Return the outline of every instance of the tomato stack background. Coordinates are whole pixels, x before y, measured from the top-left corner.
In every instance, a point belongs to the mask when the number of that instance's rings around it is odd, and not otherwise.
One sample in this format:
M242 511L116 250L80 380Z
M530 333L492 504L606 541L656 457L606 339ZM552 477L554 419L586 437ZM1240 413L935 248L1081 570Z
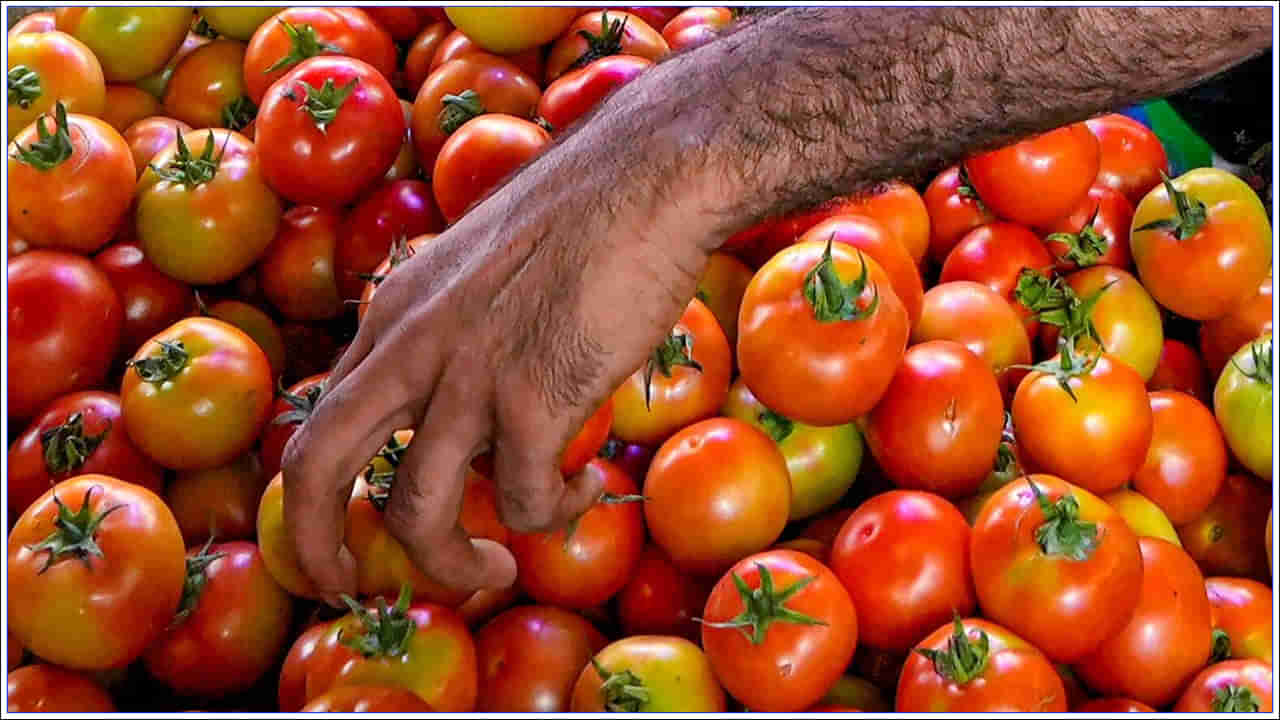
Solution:
M486 457L476 460L462 505L465 530L508 546L520 569L517 587L463 596L421 574L381 520L410 432L395 433L354 482L344 538L359 567L359 594L342 613L320 605L284 534L280 464L286 442L323 393L325 376L383 279L616 89L671 52L707 42L739 18L728 8L384 8L69 8L27 16L9 30L8 287L8 706L10 710L682 710L686 711L1272 709L1272 237L1268 211L1248 184L1219 169L1197 169L1171 180L1164 149L1149 129L1121 115L1105 115L968 158L919 184L897 179L742 232L712 257L680 321L563 452L561 472L601 475L601 500L563 531L522 535L502 526Z

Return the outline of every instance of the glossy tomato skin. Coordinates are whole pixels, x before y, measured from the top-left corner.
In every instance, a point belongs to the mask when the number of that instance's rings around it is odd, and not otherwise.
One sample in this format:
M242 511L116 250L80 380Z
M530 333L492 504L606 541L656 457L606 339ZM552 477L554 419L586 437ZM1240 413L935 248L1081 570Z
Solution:
M218 38L194 50L178 63L165 87L163 105L165 114L199 128L220 127L241 131L253 119L256 109L247 98L243 67L246 45L235 40Z
M163 98L165 89L178 63L197 48L209 43L213 39L192 30L188 32L181 44L162 68L134 82L135 86L153 96L158 101Z
M270 413L271 419L265 427L260 440L259 451L264 473L269 479L279 472L284 449L288 441L297 430L323 392L324 384L328 377L328 371L306 377L288 388L284 393L297 399L292 402L283 395L275 400Z
M319 592L300 568L291 536L285 530L283 512L283 496L284 492L282 475L278 473L269 482L260 499L256 517L256 536L265 566L275 581L293 596L315 599L319 597ZM281 710L285 711L284 695L285 691L282 679L281 694ZM300 708L307 698L303 698L293 706Z
M249 40L257 29L267 22L274 15L285 8L278 7L248 7L225 6L221 7L200 7L200 17L220 35L244 42Z
M831 567L845 585L860 616L860 642L880 650L905 652L954 614L968 615L974 611L976 600L968 553L970 530L961 513L936 494L897 490L877 495L860 505L845 521L831 546Z
M926 637L907 658L896 691L895 711L928 713L951 712L1067 712L1067 691L1053 665L1038 649L999 625L982 619L971 618L960 621L969 642L981 646L983 634L987 645L985 666L975 677L966 680L944 676L930 659L921 654L921 649L945 654L955 631L953 623L943 625Z
M911 327L915 326L919 319L923 302L923 286L920 273L910 253L885 226L868 216L856 214L845 214L821 222L804 233L797 242L833 240L851 246L876 261L889 277L894 292L906 310Z
M1191 522L1206 509L1218 493L1227 474L1227 451L1221 432L1211 411L1193 397L1176 391L1160 391L1149 394L1153 420L1152 438L1144 463L1131 480L1133 488L1158 504L1175 526Z
M581 12L581 8L563 7L511 6L505 7L449 7L445 12L450 21L480 46L490 52L501 53L516 53L548 43L562 33Z
M1084 713L1088 712L1097 713L1156 713L1155 709L1144 703L1126 698L1099 698L1074 706L1072 712Z
M125 220L132 200L133 184L136 174L131 151L118 131L103 121L86 115L68 114L64 116L65 126L50 113L20 130L12 140L20 149L28 149L39 140L37 122L50 134L61 132L69 137L70 153L53 166L39 166L20 160L17 150L11 147L7 160L8 221L10 230L26 239L33 246L87 254L96 251L110 240Z
M1153 188L1161 183L1161 173L1168 173L1169 167L1167 156L1159 139L1151 129L1129 117L1116 113L1089 119L1085 123L1098 140L1100 151L1100 162L1095 182L1099 185L1108 187L1121 193L1132 203L1137 203Z
M638 705L637 712L725 712L725 696L707 657L697 645L685 639L669 636L639 635L624 638L605 647L582 670L573 689L570 710L576 713L601 713L607 710L605 693L602 688L604 681L595 664L611 674L630 672L638 684L647 690L647 699Z
M410 97L415 97L434 66L433 61L437 51L447 39L454 37L453 26L446 21L432 23L423 28L412 40L406 52L403 64L404 86ZM460 37L465 37L460 33L456 33Z
M1031 364L1032 358L1031 344L1018 313L1007 300L983 284L969 281L953 281L938 284L924 294L920 322L913 328L910 340L912 345L938 340L950 340L961 344L987 363L995 374L1002 393L1010 400L1017 383L1026 372L1011 366Z
M736 346L738 316L744 294L754 273L752 269L742 261L729 253L717 251L711 254L698 282L696 295L715 315L731 347Z
M573 687L582 669L596 653L605 647L608 641L591 623L579 615L556 607L536 605L513 608L497 616L477 632L475 640L480 671L480 700L476 709L480 712L568 712Z
M20 67L28 71L15 76L24 78L27 91L16 96L11 93L12 100L7 104L8 140L43 114L53 111L55 102L62 101L68 112L92 116L99 116L105 108L106 90L101 65L88 47L70 35L56 32L10 34L8 64L10 74Z
M94 387L106 378L120 334L123 316L119 300L106 275L86 258L58 251L32 250L10 260L7 267L8 417L12 423L29 418L60 395Z
M116 708L109 694L88 675L49 664L34 664L8 672L6 711L12 713L114 713Z
M255 534L255 523L258 504L269 479L256 455L251 453L242 456L225 465L211 469L179 472L164 490L164 497L174 515L188 547L197 546L212 538L222 541L252 539Z
M1221 712L1222 694L1230 692L1238 697L1248 693L1243 700L1246 709L1236 711L1272 712L1273 708L1273 674L1270 662L1249 659L1224 661L1207 667L1195 677L1174 706L1173 711L1187 713L1204 713Z
M396 240L408 240L411 248L416 249L421 242L416 238L444 230L444 223L435 204L430 184L419 180L398 180L386 184L363 199L349 212L344 221L336 252L337 281L344 300L359 299L367 284L360 274L376 273L379 264L387 259Z
M978 597L986 616L1028 640L1055 662L1072 663L1095 651L1124 627L1138 599L1134 592L1144 574L1138 539L1122 517L1101 499L1086 490L1049 475L1034 474L1015 481L995 492L975 520L969 550ZM1079 522L1095 524L1097 542L1082 561L1036 538L1048 519L1037 499L1037 490L1054 508L1062 508L1060 501L1070 495L1077 505Z
M1232 355L1253 339L1273 333L1272 315L1273 274L1269 273L1267 277L1258 285L1257 289L1223 317L1201 323L1198 337L1200 350L1210 377L1217 378L1227 365Z
M1274 656L1271 642L1274 619L1271 612L1272 604L1272 590L1268 586L1254 580L1232 577L1208 577L1205 581L1205 588L1210 603L1213 628L1227 633L1230 643L1229 658L1242 659L1254 658L1270 665Z
M587 420L577 434L570 441L561 454L560 473L565 476L570 477L582 471L590 461L598 455L608 438L613 416L613 401L611 397L605 400Z
M806 231L821 222L836 216L851 213L868 214L865 205L860 209L854 195L833 197L815 206L796 211L779 218L768 219L731 237L722 249L740 254L752 267L758 268L779 252L793 244Z
M257 28L247 43L243 72L249 99L261 106L269 87L312 55L303 53L290 55L295 46L286 27L286 23L305 35L311 35L316 41L315 51L321 56L334 53L324 46L338 47L338 54L367 63L388 79L394 74L397 62L395 46L391 36L361 9L346 7L316 8L312 7L291 7L283 10Z
M1227 476L1218 492L1206 509L1190 522L1178 527L1178 533L1187 552L1205 574L1265 579L1269 573L1265 553L1265 538L1267 518L1271 507L1271 498L1265 485L1243 475L1232 474Z
M112 84L106 87L106 98L105 109L100 117L119 132L123 134L127 128L139 120L160 114L161 106L157 99L149 93L132 85Z
M876 185L865 192L852 196L849 211L869 217L877 221L889 231L909 253L917 266L924 263L929 247L931 224L929 209L920 194L910 185L900 180L890 180Z
M1274 347L1272 335L1268 334L1245 345L1234 354L1224 368L1215 385L1213 399L1215 414L1232 455L1246 468L1255 475L1266 480L1271 479L1273 428L1272 424Z
M343 220L342 214L335 209L302 205L286 210L276 236L257 265L261 288L274 306L287 318L303 321L327 320L339 316L346 309L339 292L336 274L336 252Z
M147 7L74 7L58 8L55 13L57 29L75 36L91 50L100 62L105 79L109 82L133 82L161 69L183 42L191 22L191 8L178 6L151 6Z
M433 708L414 693L398 687L358 685L336 688L314 699L301 708L301 712L340 713L420 713L435 712Z
M795 551L774 550L747 557L735 565L713 588L703 614L702 643L717 677L733 697L756 712L783 712L803 710L821 699L849 665L858 641L858 623L853 601L835 573L810 556ZM753 590L760 590L767 572L775 592L780 594L800 583L808 583L782 603L788 609L817 620L822 624L806 624L777 618L762 629L763 637L752 637L753 628L717 627L711 624L729 622L748 609L733 575Z
M391 84L370 64L351 58L323 55L301 63L270 87L263 99L256 124L255 138L262 150L262 171L267 181L280 195L296 203L330 207L348 204L370 183L383 176L399 154L406 127L403 112ZM325 84L338 90L337 113L331 120L317 118L304 109L309 100L322 95Z
M1170 542L1181 547L1181 542L1174 527L1162 509L1144 495L1129 489L1120 489L1107 494L1102 499L1120 514L1133 532L1140 537L1156 537Z
M321 642L330 630L329 623L321 622L309 626L297 637L284 659L277 687L277 706L280 712L298 712L307 703L306 680L307 671L312 660L321 648Z
M546 60L545 81L549 83L582 64L598 58L602 53L593 52L590 43L584 35L600 36L616 23L621 23L621 33L617 40L618 51L606 54L626 54L657 61L671 50L661 34L638 16L619 10L601 10L581 15L564 31L551 47Z
M501 185L511 173L539 154L550 142L550 135L539 125L515 116L489 113L467 122L446 140L436 159L431 177L437 205L446 222L455 223L472 206Z
M372 279L365 281L363 290L360 294L357 309L357 322L363 322L364 318L381 282L402 262L410 257L437 237L437 233L426 233L412 238L399 247L399 239L387 255L370 273L365 273Z
M42 33L56 30L56 20L54 11L42 11L32 13L20 19L9 27L8 34L11 44L17 36L28 33Z
M286 349L283 334L270 315L256 305L238 300L226 299L204 308L203 314L229 324L247 334L266 355L273 378L279 377L286 363Z
M1024 225L1043 227L1069 213L1084 197L1098 174L1100 153L1098 140L1084 123L1075 123L1029 138L1009 146L970 157L964 163L973 187L981 200L999 216Z
M94 264L105 273L120 299L123 311L123 324L118 354L130 356L151 337L191 313L195 307L195 295L189 286L162 273L148 260L140 246L127 242L111 245L94 257Z
M706 579L689 576L678 570L663 550L652 542L646 546L629 580L617 596L617 614L625 635L676 635L696 642L700 634L700 625L693 619L701 616L711 585Z
M190 131L190 126L176 119L159 116L152 116L140 119L129 126L123 131L123 137L128 144L134 160L136 173L140 176L155 155L175 140L178 134Z
M1163 707L1174 701L1208 660L1211 646L1211 628L1210 609L1201 574L1186 552L1169 543L1155 538L1139 538L1143 567L1140 583L1136 579L1124 589L1129 594L1139 587L1137 605L1126 625L1109 636L1097 650L1082 658L1073 667L1090 688L1102 694L1129 697L1153 707Z
M934 492L953 499L973 494L988 475L996 459L1004 425L1004 409L1000 388L988 364L961 344L941 339L909 347L884 396L867 417L865 425L867 443L880 467L899 488Z
M740 370L747 385L765 405L786 416L805 423L822 426L848 423L870 410L882 396L905 349L909 333L909 317L888 276L877 262L849 245L814 240L793 245L772 258L757 273L747 288L740 313L737 352ZM867 281L856 298L857 319L824 322L804 294L810 271L823 264L829 247L832 269L841 283L856 289L856 280L865 273Z
M1020 275L1024 269L1039 272L1045 276L1054 263L1052 258L1039 238L1025 227L1005 222L995 222L975 229L964 235L948 255L942 266L939 282L944 283L963 280L981 283L1008 300L1023 319L1029 336L1034 336L1039 324L1032 313L1016 299L1015 293Z
M639 76L643 71L653 66L653 62L646 58L628 55L616 55L599 59L585 66L568 72L549 85L538 103L537 114L552 125L556 132L562 131L593 109L610 93Z
M7 484L10 513L15 518L57 483L76 475L87 474L108 475L146 488L156 493L160 493L164 483L163 470L143 455L129 440L122 423L120 397L106 392L88 391L62 396L43 409L9 447ZM52 449L52 459L45 454Z
M695 47L713 40L734 21L733 10L725 7L692 7L684 10L661 26L662 36L672 51Z
M434 51L434 55L428 58L429 64L428 72L432 72L446 62L474 53L488 53L461 30L456 30L449 26L447 35ZM528 50L513 54L502 53L500 56L520 69L536 82L543 77L545 65L543 48L532 48ZM425 78L427 73L421 77Z
M1192 347L1180 341L1166 338L1155 370L1147 383L1148 391L1172 390L1185 393L1204 403L1208 400L1205 378L1205 366L1200 357Z
M1163 306L1184 317L1198 321L1214 320L1228 314L1252 293L1270 272L1273 251L1270 222L1256 192L1244 181L1224 170L1213 168L1198 168L1170 181L1175 190L1186 195L1192 205L1201 204L1206 208L1204 222L1184 237L1182 233L1164 229L1140 229L1155 221L1178 220L1173 200L1164 185L1157 186L1138 203L1133 221L1131 248L1139 277L1155 299Z
M1090 317L1107 353L1131 367L1146 381L1152 376L1158 363L1164 340L1162 319L1159 308L1137 279L1126 271L1113 266L1099 265L1075 272L1066 277L1066 284L1083 300L1100 293ZM1057 328L1045 325L1041 329L1042 339L1051 338L1045 345L1046 354L1053 354L1058 346ZM1080 349L1095 349L1098 345L1087 337L1076 343Z
M175 520L160 498L147 489L103 475L81 475L58 484L34 502L19 518L9 536L7 576L9 628L22 643L43 659L71 669L100 670L123 667L138 657L169 623L183 591L184 568L182 539ZM101 553L87 562L71 554L52 559L51 552L31 549L50 535L59 512L55 497L73 514L87 504L95 515L117 505L124 506L103 518L92 536Z
M422 11L428 8L421 8L398 6L381 6L377 7L362 8L378 25L387 31L396 42L405 42L414 38L430 16Z
M952 166L942 172L931 181L922 197L928 213L929 227L928 256L936 263L942 263L964 236L976 228L995 222L997 219L990 209L977 198L960 166Z
M1120 192L1105 186L1096 185L1090 188L1084 199L1068 214L1045 227L1047 248L1056 260L1058 270L1064 272L1094 265L1110 265L1124 269L1132 265L1128 240L1134 209L1132 203ZM1090 247L1085 252L1072 252L1073 246L1081 243L1071 241L1070 237L1092 232L1103 247L1101 249Z

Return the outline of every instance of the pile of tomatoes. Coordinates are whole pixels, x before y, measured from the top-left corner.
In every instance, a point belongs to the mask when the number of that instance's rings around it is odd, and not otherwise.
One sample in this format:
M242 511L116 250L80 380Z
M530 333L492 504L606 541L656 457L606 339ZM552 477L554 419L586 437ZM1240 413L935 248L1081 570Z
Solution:
M738 19L728 8L295 8L72 7L29 16L9 30L8 287L8 710L725 711L1272 710L1272 238L1268 212L1248 184L1210 167L1169 178L1165 150L1148 128L1121 115L1102 116L969 157L918 189L896 180L749 229L714 254L679 322L562 453L562 472L596 474L605 488L596 505L555 533L516 533L501 524L487 457L468 476L460 521L469 534L508 546L520 571L515 587L462 594L420 573L381 517L411 432L396 432L358 476L345 516L345 543L358 565L358 593L341 612L320 603L283 530L281 452L325 390L326 375L383 279L596 105L667 54L709 41Z

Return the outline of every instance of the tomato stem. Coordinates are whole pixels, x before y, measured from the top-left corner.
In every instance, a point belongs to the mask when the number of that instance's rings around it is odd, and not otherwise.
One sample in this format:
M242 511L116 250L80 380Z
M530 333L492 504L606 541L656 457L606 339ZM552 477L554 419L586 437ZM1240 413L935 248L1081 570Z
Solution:
M126 364L133 368L138 375L143 381L155 384L161 383L173 378L186 367L190 357L181 341L173 341L159 340L160 351L140 360L131 360Z
M308 387L300 394L293 394L281 387L277 390L279 394L292 409L278 416L271 421L273 425L297 424L305 421L314 409L325 389L325 380Z
M1252 369L1242 368L1234 356L1230 359L1231 365L1245 377L1260 383L1271 389L1273 383L1273 360L1272 355L1273 345L1272 338L1250 343L1250 353L1252 361Z
M1207 221L1207 208L1204 203L1191 197L1188 193L1176 189L1168 175L1161 171L1162 182L1170 199L1174 206L1175 217L1156 220L1136 228L1134 232L1153 230L1168 230L1180 241L1184 241L1195 235Z
M201 15L190 31L194 34L211 39L217 39L219 36L218 32L211 26L203 16Z
M394 435L378 452L374 459L381 459L390 466L390 471L375 471L372 461L365 471L365 481L369 488L366 498L379 510L384 510L389 499L392 487L399 467L403 460L403 456L409 445L400 442Z
M211 536L196 555L186 557L186 571L180 605L170 626L177 626L184 622L195 609L208 581L207 569L213 562L226 556L225 552L210 553L209 550L214 540Z
M478 93L470 88L458 94L446 94L442 99L442 107L437 117L440 130L446 134L451 134L468 121L487 112Z
M987 633L980 628L976 630L977 640L971 640L960 618L956 616L953 620L953 632L947 641L945 649L940 651L926 648L917 648L916 652L930 661L938 674L949 681L959 685L965 685L982 674L987 666L989 658L989 638Z
M1212 705L1213 713L1236 712L1254 713L1259 711L1260 707L1258 700L1250 688L1244 686L1229 685L1218 689L1215 693Z
M320 42L313 26L309 24L294 26L282 18L277 20L290 40L291 47L289 53L283 56L262 71L265 75L283 69L289 68L309 58L324 54L345 54L342 48L332 44Z
M1231 658L1231 640L1229 634L1221 628L1214 628L1212 634L1212 648L1209 661L1209 665Z
M787 417L771 410L767 409L757 415L757 420L763 427L766 433L777 443L781 443L789 437L794 429L794 421Z
M7 77L7 105L15 105L24 110L29 108L32 102L40 97L42 93L42 87L39 74L36 70L25 65L16 65L8 70Z
M93 511L90 504L92 493L101 486L93 485L87 489L80 509L73 514L55 493L52 498L57 508L57 515L54 521L54 530L40 543L26 548L35 555L46 550L49 554L44 565L39 572L43 573L65 556L70 555L79 558L88 566L90 557L101 557L103 552L96 542L95 536L98 528L106 517L125 506L121 504L114 505L100 512Z
M63 475L77 470L83 466L105 438L110 430L110 424L98 435L84 435L83 414L75 411L63 423L42 432L40 436L46 468L51 475Z
M215 144L213 130L209 130L205 146L199 156L193 156L180 130L176 130L176 154L165 166L159 167L149 163L151 170L164 180L182 184L187 190L191 190L215 178L231 134L227 132L223 143L215 156Z
M834 232L828 239L822 258L805 276L803 287L804 297L813 309L815 317L821 323L861 320L874 314L880 301L877 287L872 283L873 297L865 308L859 308L858 302L868 283L869 272L867 262L861 251L857 251L861 270L859 276L849 285L844 285L836 271L832 254Z
M1073 495L1067 494L1052 503L1028 476L1027 481L1046 520L1034 531L1034 536L1043 553L1050 556L1063 555L1074 561L1084 561L1089 559L1098 544L1096 523L1080 521L1079 516L1079 502Z
M223 126L229 129L238 131L248 126L253 120L256 115L258 108L248 96L243 94L223 107L221 114Z
M619 54L623 51L622 42L629 16L624 15L621 19L610 21L607 10L601 10L601 32L597 35L585 29L578 30L578 35L587 41L587 50L570 64L566 70L572 70L584 67L598 59L609 56Z
M15 153L12 157L41 171L48 171L66 161L75 151L70 137L68 120L65 105L59 100L55 106L54 116L55 122L55 131L51 133L47 127L47 117L43 116L37 119L35 123L39 139L33 142L25 148L15 145Z
M325 79L321 87L317 89L304 81L298 81L304 92L302 109L311 116L316 126L322 133L326 131L328 126L334 122L342 106L359 85L359 78L353 78L345 86L338 88L331 77ZM292 89L285 92L287 97L292 100L297 100Z
M610 672L593 656L590 663L603 680L600 690L607 711L632 713L641 711L650 698L650 694L640 678L628 669L617 672Z
M651 409L652 378L655 372L660 372L665 378L671 378L674 367L684 366L701 373L703 367L692 358L693 339L689 335L672 331L653 352L647 362L644 373L644 386L646 410Z
M1100 208L1100 204L1095 207L1091 216L1077 232L1062 232L1052 233L1046 238L1046 242L1059 242L1066 245L1067 249L1057 260L1073 263L1076 267L1083 268L1093 266L1107 250L1106 238L1094 227Z
M772 575L769 569L757 561L756 567L760 577L760 588L753 589L735 572L730 574L744 605L744 609L740 614L726 622L713 622L697 619L704 626L716 628L740 628L753 645L759 645L764 642L769 626L776 621L815 626L827 626L825 622L786 607L787 602L817 578L813 576L805 576L782 591L775 591Z
M417 628L415 622L406 614L413 596L410 583L403 583L395 607L388 608L385 598L379 595L376 600L376 614L355 601L352 597L344 594L341 598L362 625L361 631L340 638L341 642L366 658L379 657L393 658L402 656L407 652L408 644Z

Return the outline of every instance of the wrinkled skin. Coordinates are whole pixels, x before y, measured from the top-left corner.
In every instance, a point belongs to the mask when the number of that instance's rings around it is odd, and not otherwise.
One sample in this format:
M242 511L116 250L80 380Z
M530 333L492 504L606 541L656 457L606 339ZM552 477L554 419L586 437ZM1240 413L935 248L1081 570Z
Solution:
M1100 162L1100 146L1095 136L1084 123L1076 123L1041 134L1002 148L970 157L964 163L973 187L981 200L998 215L1018 223L1042 228L1069 213L1085 195L1097 176Z
M477 632L475 637L480 673L480 702L476 710L480 712L568 712L574 683L592 656L605 647L607 640L590 622L578 615L556 607L544 606L526 606L512 609L496 617Z
M164 496L177 521L187 547L197 546L212 538L222 542L251 539L255 536L257 508L270 476L266 474L256 455L251 453L242 456L225 465L207 470L179 472L165 489Z
M88 47L70 35L58 32L29 33L10 34L8 53L8 69L11 73L19 66L27 68L30 74L24 74L21 95L7 103L8 141L40 116L53 110L55 102L61 101L69 113L99 116L106 105L106 90L101 65Z
M595 664L611 674L631 672L633 683L647 690L647 699L636 704L636 712L725 712L725 696L707 657L697 645L685 639L666 636L640 635L625 638L610 644L594 656L593 661L583 668L573 689L570 711L581 713L601 713L608 709L601 676Z
M1189 523L1179 526L1178 531L1184 547L1205 574L1265 579L1267 575L1267 565L1264 549L1265 525L1271 506L1271 497L1266 487L1254 479L1243 475L1231 474L1226 477L1219 491L1205 510Z
M1228 457L1222 434L1211 411L1193 397L1174 391L1160 391L1149 394L1153 423L1152 439L1144 463L1131 480L1132 487L1157 504L1176 526L1193 521L1202 514L1218 493L1226 477Z
M1272 591L1268 586L1250 579L1231 577L1208 577L1205 581L1205 588L1210 603L1213 628L1226 632L1230 645L1228 657L1238 659L1255 658L1270 665L1273 657L1271 641L1274 618L1271 613Z

